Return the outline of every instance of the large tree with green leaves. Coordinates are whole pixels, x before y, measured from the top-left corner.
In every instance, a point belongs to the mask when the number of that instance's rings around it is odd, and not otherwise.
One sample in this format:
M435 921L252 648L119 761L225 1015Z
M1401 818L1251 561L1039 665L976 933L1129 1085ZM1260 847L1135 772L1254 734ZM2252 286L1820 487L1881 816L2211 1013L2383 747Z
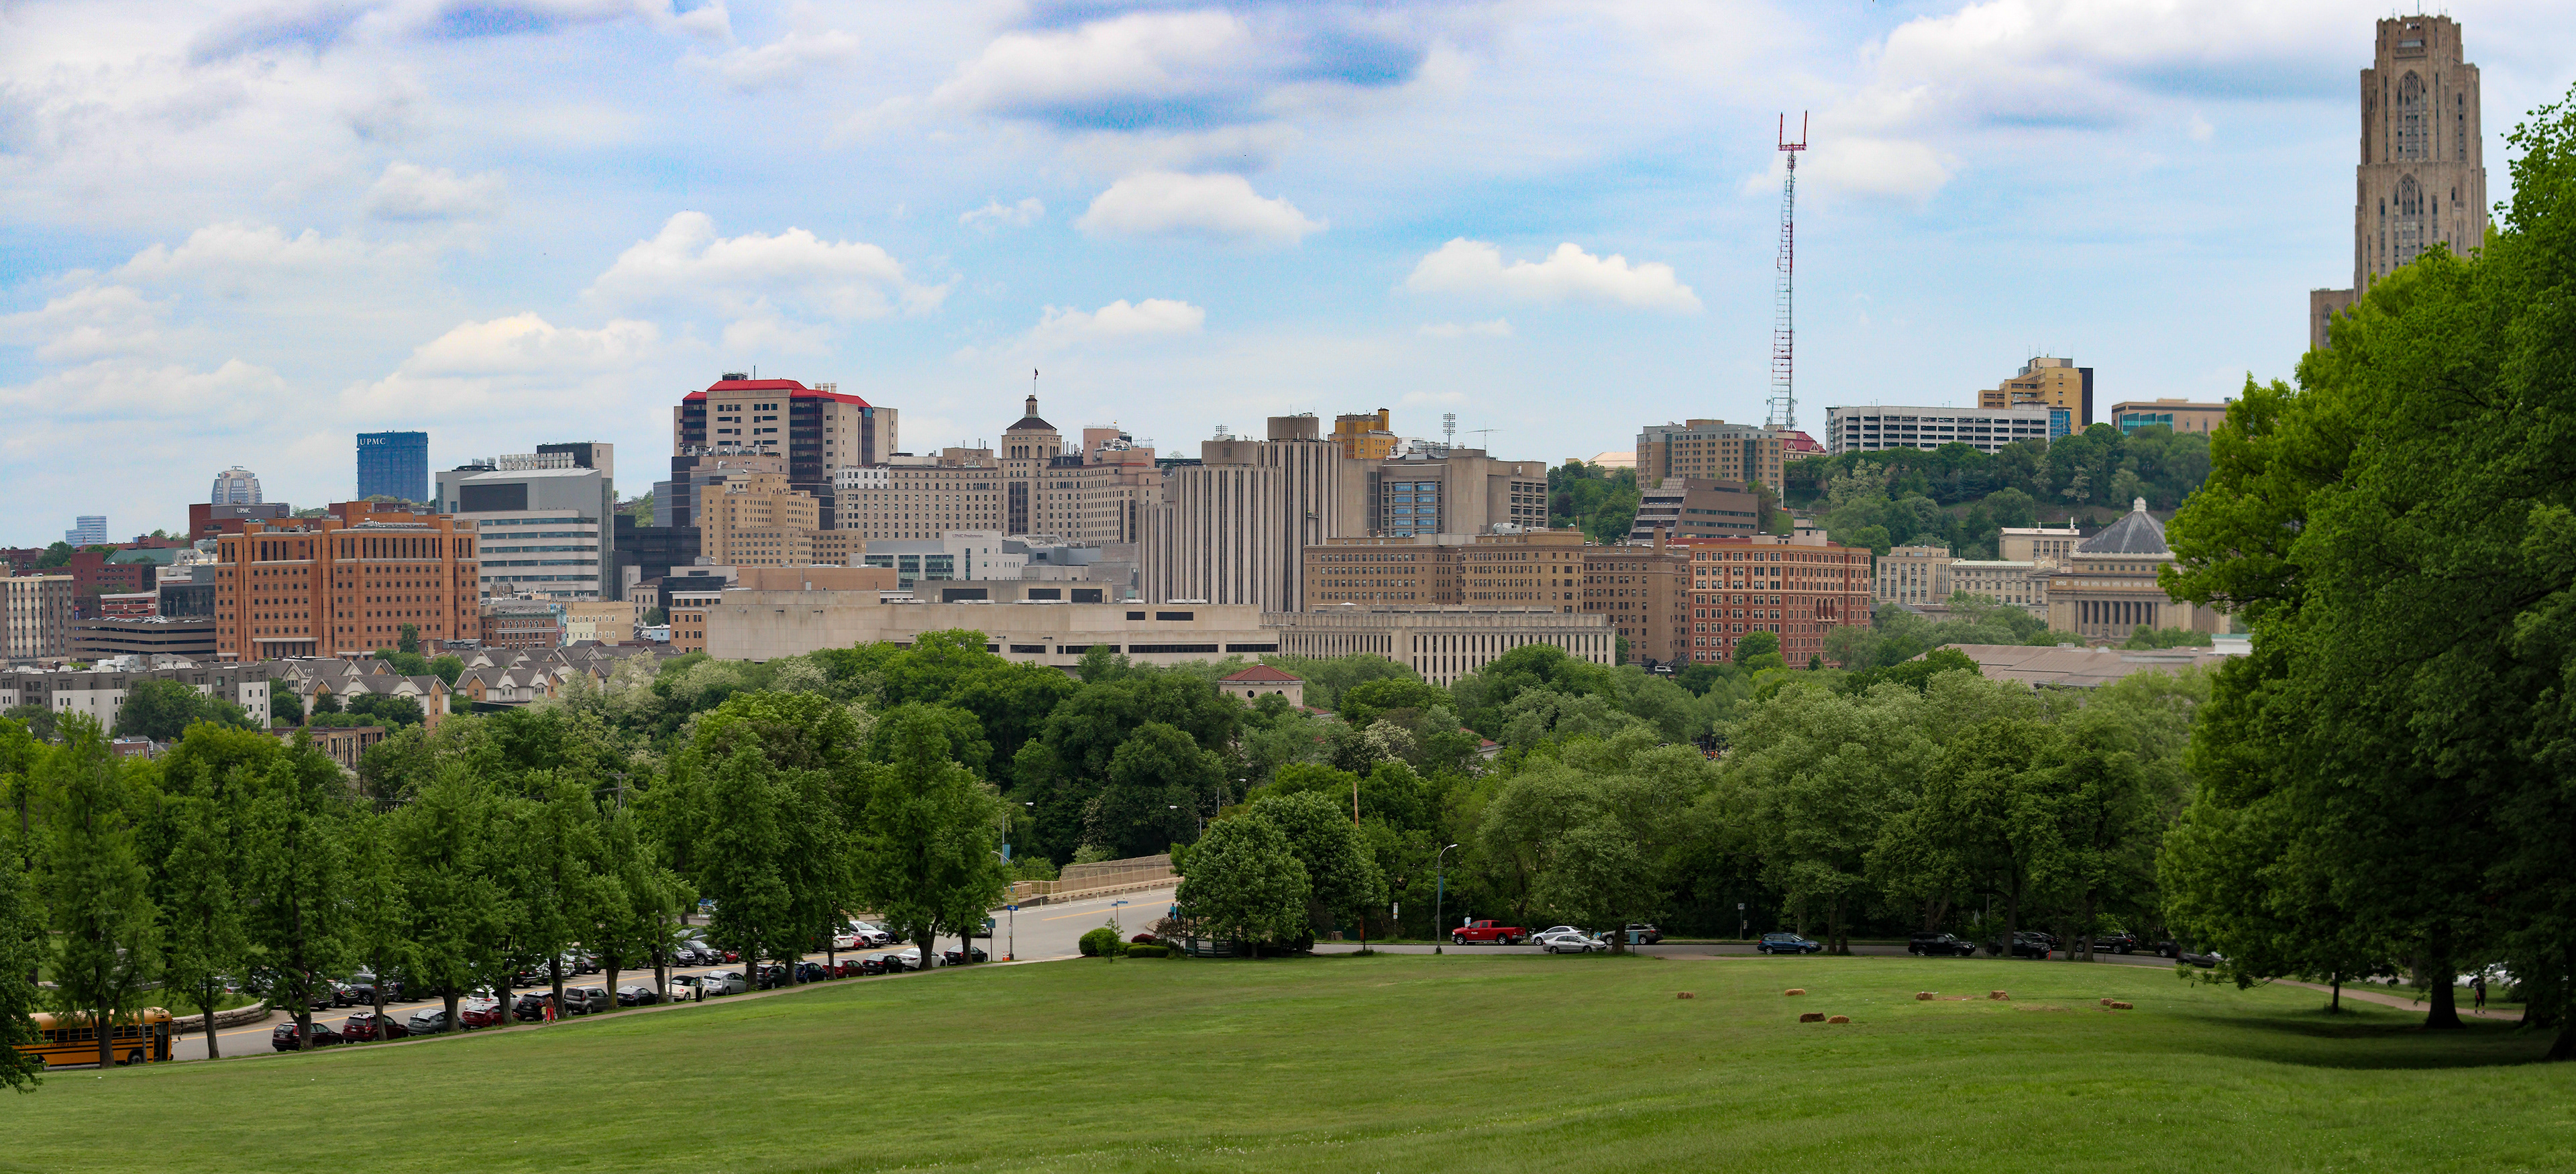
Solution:
M1321 918L1358 923L1365 912L1384 900L1385 880L1361 835L1358 822L1347 808L1314 790L1267 797L1255 801L1240 818L1263 820L1281 829L1308 878L1309 929L1321 929Z
M166 923L163 986L185 997L201 1013L209 1058L220 1058L214 1014L224 996L226 979L242 976L250 953L235 859L238 841L237 796L175 795L166 800L165 816L175 832L175 844L163 864L163 916Z
M921 949L924 966L932 964L937 932L975 933L1008 884L998 853L1004 808L988 787L948 756L949 741L932 715L911 706L886 714L879 726L887 735L887 757L869 771L856 828L854 866L855 893L860 903L875 910Z
M0 1086L28 1092L41 1080L42 1064L19 1048L38 1040L33 1016L40 1008L39 990L33 979L45 951L45 923L15 852L0 853Z
M1286 834L1266 820L1235 818L1213 824L1187 855L1186 873L1176 893L1176 902L1216 940L1246 942L1256 958L1262 942L1292 940L1301 936L1306 924L1309 884L1305 870Z
M269 977L272 1003L281 1004L296 1020L300 1038L311 1039L312 1010L331 1005L331 982L350 959L345 934L347 910L346 865L350 794L339 767L300 734L292 752L255 778L241 825L243 857L240 886L245 898L246 928L256 963Z
M45 756L35 775L45 815L36 858L53 941L47 964L57 1008L95 1030L101 1066L112 1063L113 1026L129 1020L144 1004L160 963L159 915L150 898L150 870L135 851L135 806L147 800L121 774L96 721L77 715L63 722L64 743Z
M495 798L464 764L451 763L441 767L414 800L393 813L390 830L407 919L403 932L413 951L405 976L412 992L440 996L449 1030L457 1029L460 999L473 989L496 926L503 919L505 899L486 859L491 849Z
M1824 923L1827 949L1848 953L1847 929L1875 885L1871 863L1889 822L1913 805L1934 751L1923 720L1924 701L1909 689L1883 688L1861 696L1839 696L1822 687L1801 682L1782 688L1770 702L1752 710L1731 735L1722 806L1762 864L1765 878L1781 890L1792 908Z

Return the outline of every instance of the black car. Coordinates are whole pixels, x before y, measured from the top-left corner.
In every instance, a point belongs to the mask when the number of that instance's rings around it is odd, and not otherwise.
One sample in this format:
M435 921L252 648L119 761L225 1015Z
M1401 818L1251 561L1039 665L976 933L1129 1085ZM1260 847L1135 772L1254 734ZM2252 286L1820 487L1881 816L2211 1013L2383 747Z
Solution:
M1793 933L1773 933L1762 935L1756 946L1757 953L1768 954L1813 954L1822 952L1822 944Z
M2029 932L2015 933L2010 953L2014 957L2045 959L2050 956L2052 949L2045 936ZM1991 955L2000 957L2006 953L2000 939L1987 942L1985 948Z
M2098 953L2131 954L2138 946L2138 941L2134 935L2122 932L2095 935L2091 948Z
M512 1005L512 1016L522 1021L542 1021L546 1016L546 1012L552 1003L551 992L533 992L520 995Z
M2177 954L2179 962L2200 968L2214 968L2226 959L2215 951L2181 950Z
M970 960L975 963L981 963L988 960L988 954L980 948L968 946L965 950L948 950L943 952L944 962L951 966L965 964Z
M663 1000L660 992L650 985L638 983L620 987L615 998L619 1006L637 1006L657 1004Z
M1964 941L1950 933L1915 933L1909 939L1908 952L1915 955L1965 957L1973 955L1978 948L1972 943Z
M277 1025L272 1034L272 1046L276 1051L300 1050L302 1046L298 1036L297 1024L291 1020ZM342 1044L343 1038L338 1031L326 1024L317 1022L312 1024L313 1045L317 1047Z

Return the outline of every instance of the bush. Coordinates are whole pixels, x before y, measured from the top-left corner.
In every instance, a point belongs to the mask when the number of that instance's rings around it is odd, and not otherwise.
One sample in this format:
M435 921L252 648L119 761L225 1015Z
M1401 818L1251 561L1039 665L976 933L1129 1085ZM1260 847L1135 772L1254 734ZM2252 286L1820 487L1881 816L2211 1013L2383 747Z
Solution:
M1084 933L1078 941L1078 948L1084 957L1114 956L1120 944L1115 930L1103 926Z
M1125 956L1139 958L1159 958L1169 956L1170 951L1168 947L1156 944L1130 944L1125 947Z

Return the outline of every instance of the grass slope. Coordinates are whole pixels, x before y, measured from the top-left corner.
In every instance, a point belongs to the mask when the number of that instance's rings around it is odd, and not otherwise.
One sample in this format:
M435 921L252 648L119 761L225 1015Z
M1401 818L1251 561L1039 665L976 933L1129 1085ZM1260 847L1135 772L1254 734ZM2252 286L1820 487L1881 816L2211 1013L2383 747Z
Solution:
M2567 1170L2576 1166L2576 1066L2530 1063L2547 1041L2493 1022L2426 1034L2409 1013L2359 1005L2330 1017L2313 991L2190 986L2157 969L2046 963L1812 958L1748 960L1384 956L1259 962L1083 961L849 983L783 996L396 1047L56 1075L35 1095L0 1097L0 1170L76 1170L859 1170L910 1166L1066 1170L1649 1170L1776 1163L1803 1170ZM1916 989L1979 995L2006 987L2011 1002L1914 1002ZM1799 1011L1851 1014L1850 1025L1797 1025ZM2137 1011L2104 1012L2103 996L2134 1000Z

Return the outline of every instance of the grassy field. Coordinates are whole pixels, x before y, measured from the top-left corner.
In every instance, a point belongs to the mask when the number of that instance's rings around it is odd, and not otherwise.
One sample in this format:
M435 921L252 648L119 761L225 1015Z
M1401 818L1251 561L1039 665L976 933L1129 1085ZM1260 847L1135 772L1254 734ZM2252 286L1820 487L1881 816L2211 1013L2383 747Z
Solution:
M1385 955L1277 961L1120 960L983 968L403 1046L56 1075L33 1096L0 1095L0 1170L804 1171L928 1167L1069 1170L1654 1170L1761 1165L1802 1170L2576 1170L2576 1065L2532 1064L2546 1040L2493 1022L2439 1035L2415 1029L2416 1015L2363 1005L2330 1017L2313 991L2191 986L2158 969L2017 962L1804 958L1689 961L1640 958ZM1850 1025L1795 1024L1802 1010L1851 1015ZM1915 1002L1921 988L1978 1000ZM2104 996L2134 1001L2135 1011L2103 1011Z

